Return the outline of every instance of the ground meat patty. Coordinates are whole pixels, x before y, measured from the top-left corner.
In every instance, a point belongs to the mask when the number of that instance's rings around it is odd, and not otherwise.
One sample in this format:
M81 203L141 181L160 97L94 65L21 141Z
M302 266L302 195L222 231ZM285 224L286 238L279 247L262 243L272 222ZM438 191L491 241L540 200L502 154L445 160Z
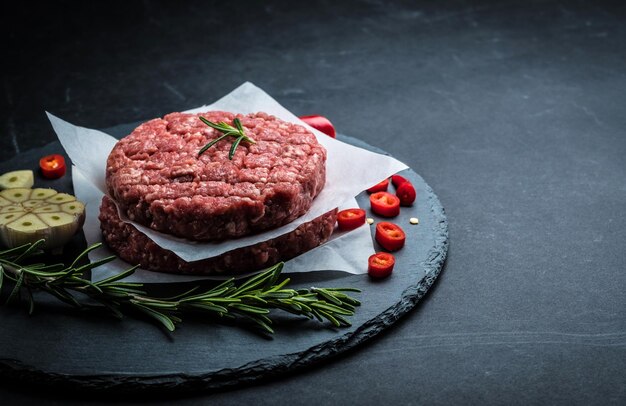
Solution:
M326 153L313 134L301 126L286 122L264 113L237 115L226 112L214 111L200 114L211 121L232 124L235 117L239 118L246 134L256 142L255 144L240 143L232 160L227 157L234 138L227 137L198 157L198 152L204 145L223 134L201 122L196 114L174 113L146 122L116 144L107 160L106 183L109 194L116 200L120 208L130 219L156 230L193 240L206 241L240 237L287 224L307 212L314 198L324 187Z
M271 240L231 251L214 258L192 262L185 262L172 252L162 248L131 225L122 221L119 217L117 209L111 199L105 196L102 201L99 217L104 238L112 250L120 257L131 264L140 264L142 268L154 271L182 274L195 274L212 275L223 274L234 275L258 270L292 258L316 247L326 241L333 232L336 219L336 210L327 213L309 222L303 224L291 232Z

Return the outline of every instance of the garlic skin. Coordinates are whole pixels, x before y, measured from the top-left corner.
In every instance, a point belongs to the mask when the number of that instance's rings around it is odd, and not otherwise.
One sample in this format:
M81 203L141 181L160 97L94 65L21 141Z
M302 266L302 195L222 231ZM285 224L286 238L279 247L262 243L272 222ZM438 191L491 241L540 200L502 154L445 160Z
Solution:
M85 205L72 195L58 192L52 189L38 188L34 189L22 188L16 188L0 191L0 243L9 248L13 248L25 244L34 242L40 239L46 240L42 248L49 249L59 248L66 244L83 225L85 218Z

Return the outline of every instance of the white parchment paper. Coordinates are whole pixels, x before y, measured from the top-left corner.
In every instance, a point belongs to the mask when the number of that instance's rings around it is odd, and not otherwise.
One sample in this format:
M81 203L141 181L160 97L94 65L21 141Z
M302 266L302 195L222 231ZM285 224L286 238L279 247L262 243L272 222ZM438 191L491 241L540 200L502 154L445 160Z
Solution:
M247 82L213 104L188 111L195 112L221 110L244 114L263 111L285 120L307 126L327 150L327 178L325 187L315 200L308 213L290 224L261 234L217 243L198 243L160 233L130 221L122 215L123 220L129 222L160 246L175 253L184 260L190 262L213 257L234 249L262 242L292 231L302 223L307 222L336 207L355 207L354 197L364 189L395 173L407 168L404 164L393 158L350 145L329 137L306 125L258 87ZM89 244L100 239L99 223L97 217L101 197L106 191L104 180L107 157L117 140L103 132L72 125L48 113L49 118L60 141L76 167L73 171L76 175L73 182L78 199L87 202L88 206L85 234ZM367 233L367 252L373 253L371 238L366 226L362 229L334 238L322 248L311 252L335 251L340 260L326 254L319 258L321 264L341 264L347 269L339 269L335 266L317 267L321 270L332 269L355 273L364 272L363 258L368 258L353 245L350 249L342 248L339 254L333 246L337 244L352 244L353 240L363 245ZM360 262L357 270L350 265ZM160 277L153 281L163 282ZM309 267L301 271L314 270ZM151 279L155 273L149 272ZM165 274L155 274L161 276L169 276Z
M369 226L363 226L349 232L335 232L327 243L285 263L283 273L337 270L357 274L367 272L367 259L374 251ZM87 212L84 228L84 234L89 245L100 242L104 243L98 218L100 202L104 194L88 180L77 167L72 166L72 175L75 193L78 199L85 203ZM129 282L158 283L191 281L201 279L224 279L216 276L179 275L160 273L139 269L132 275L124 280ZM132 266L119 258L102 266L93 271L92 280L97 281L115 275L127 269ZM100 248L92 252L88 255L91 261L96 261L115 254L105 244ZM349 208L358 207L356 200L353 199L340 208Z

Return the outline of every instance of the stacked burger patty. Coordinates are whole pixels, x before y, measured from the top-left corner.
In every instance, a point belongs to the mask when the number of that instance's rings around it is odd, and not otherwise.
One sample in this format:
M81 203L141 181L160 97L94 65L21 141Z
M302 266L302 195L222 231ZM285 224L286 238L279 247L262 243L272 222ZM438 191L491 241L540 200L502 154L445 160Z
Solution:
M231 251L216 257L194 262L185 262L173 253L160 247L130 224L121 221L113 199L129 219L158 231L194 241L217 242L258 233L287 224L306 213L325 184L326 151L304 127L286 122L264 113L241 115L218 111L199 114L174 113L144 123L115 145L107 161L106 182L109 197L104 196L100 212L101 228L106 242L124 260L154 271L193 274L236 274L264 268L307 251L326 241L333 231L337 211L329 212L275 239ZM228 155L234 139L229 137L217 143L200 155L199 151L206 144L223 134L199 120L199 115L210 121L231 124L236 117L240 120L244 133L256 143L240 143L231 161Z

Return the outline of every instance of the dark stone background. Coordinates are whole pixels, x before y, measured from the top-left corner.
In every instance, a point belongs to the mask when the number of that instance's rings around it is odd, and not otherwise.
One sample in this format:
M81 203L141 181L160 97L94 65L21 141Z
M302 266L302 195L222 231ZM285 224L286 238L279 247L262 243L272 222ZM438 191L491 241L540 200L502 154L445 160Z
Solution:
M2 7L2 90L0 100L0 160L56 139L44 115L44 109L76 124L101 129L211 102L248 79L297 114L324 114L332 120L339 131L386 150L418 172L436 191L448 215L451 246L445 269L424 301L397 325L369 343L334 360L291 376L217 394L186 397L180 403L335 404L623 404L626 399L626 10L622 2L524 1L386 2L278 2L125 2L62 2ZM0 397L6 405L30 400L45 404L68 404L63 394L38 396L23 388L0 386Z

